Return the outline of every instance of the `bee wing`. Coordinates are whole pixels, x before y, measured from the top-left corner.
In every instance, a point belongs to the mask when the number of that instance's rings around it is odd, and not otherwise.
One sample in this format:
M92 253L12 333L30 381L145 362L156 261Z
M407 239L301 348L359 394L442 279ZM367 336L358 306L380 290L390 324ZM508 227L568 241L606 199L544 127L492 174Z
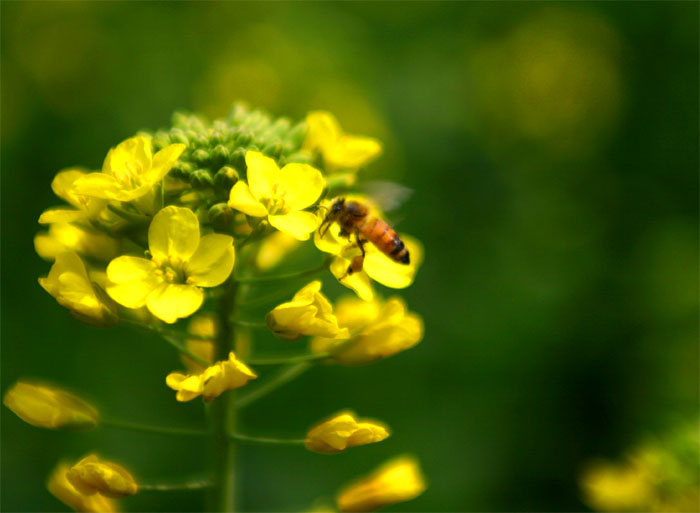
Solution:
M397 209L406 202L412 195L414 191L410 188L394 182L388 181L369 181L357 184L357 191L368 196L369 196L376 205L384 212L389 212Z

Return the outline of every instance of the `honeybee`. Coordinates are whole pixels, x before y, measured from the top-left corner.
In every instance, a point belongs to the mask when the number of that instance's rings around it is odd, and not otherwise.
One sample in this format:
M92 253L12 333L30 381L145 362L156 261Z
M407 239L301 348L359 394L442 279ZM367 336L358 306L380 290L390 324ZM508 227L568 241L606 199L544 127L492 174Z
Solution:
M362 254L354 257L347 271L346 275L361 271L364 262L365 252L364 243L370 242L389 258L398 263L405 264L410 264L409 251L394 229L387 223L380 218L369 215L368 207L356 201L347 201L343 198L338 198L332 203L324 220L319 228L319 233L323 236L333 222L338 222L341 228L340 236L350 239L351 235L355 234L358 247Z

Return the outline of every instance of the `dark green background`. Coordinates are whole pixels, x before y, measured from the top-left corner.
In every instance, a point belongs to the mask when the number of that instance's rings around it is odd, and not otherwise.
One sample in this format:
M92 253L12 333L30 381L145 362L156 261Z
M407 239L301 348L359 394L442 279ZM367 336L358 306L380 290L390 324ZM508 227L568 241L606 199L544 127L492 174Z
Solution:
M240 429L259 435L297 435L317 420L345 406L389 422L396 434L385 442L328 458L293 448L243 447L239 453L241 509L299 511L395 454L411 451L419 456L431 487L421 498L390 510L483 511L584 510L576 481L583 463L593 456L616 457L640 439L698 415L698 4L694 2L518 3L86 3L2 2L2 381L3 391L19 377L39 377L61 383L91 399L108 415L153 423L194 426L204 422L200 404L177 404L163 377L180 366L176 355L157 339L125 329L98 330L76 323L35 281L51 267L34 254L32 243L41 210L56 203L49 186L54 173L69 165L99 167L107 149L141 129L166 126L174 109L190 109L221 117L238 98L277 114L300 118L313 108L330 108L350 132L376 135L386 142L385 155L365 172L372 179L394 179L415 190L399 228L422 239L428 255L414 286L401 293L425 319L426 337L416 349L362 369L321 367L246 411ZM105 429L83 434L43 431L27 425L2 408L2 510L12 511L66 510L44 488L45 477L60 457L77 458L91 451L123 463L145 482L182 478L205 468L206 448L193 441ZM127 510L199 510L200 493L159 494L145 492L122 503Z

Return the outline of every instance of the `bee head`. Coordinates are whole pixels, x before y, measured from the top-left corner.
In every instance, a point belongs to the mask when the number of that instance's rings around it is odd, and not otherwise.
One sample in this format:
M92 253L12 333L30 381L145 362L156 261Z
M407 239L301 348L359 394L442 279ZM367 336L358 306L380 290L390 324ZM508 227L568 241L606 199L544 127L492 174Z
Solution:
M337 198L331 205L328 209L328 212L324 220L319 228L319 233L323 236L333 222L338 219L344 208L345 202L345 198Z

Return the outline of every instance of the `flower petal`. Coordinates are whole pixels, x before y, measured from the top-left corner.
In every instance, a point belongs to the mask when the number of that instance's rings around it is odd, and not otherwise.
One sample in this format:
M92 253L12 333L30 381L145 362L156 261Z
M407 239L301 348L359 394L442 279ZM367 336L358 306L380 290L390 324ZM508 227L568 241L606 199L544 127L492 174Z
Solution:
M90 173L76 180L73 185L73 191L75 194L107 199L112 199L120 201L128 201L129 197L118 183L114 177L108 174L96 172L97 173Z
M191 278L196 285L206 287L214 287L224 282L230 275L234 265L235 259L235 254L233 246L233 238L229 236L221 234L210 234L201 238L196 252L190 259L187 265L186 272L188 278Z
M382 150L382 145L378 140L369 137L348 135L342 135L335 144L325 149L324 154L324 162L330 167L340 169L352 169L361 167L368 163L379 155Z
M199 222L196 215L190 209L173 206L169 206L160 210L154 217L149 228L148 238L150 250L154 260L159 264L168 258L178 258L185 262L194 254L198 246L200 238Z
M365 257L363 268L370 277L376 281L388 287L395 288L405 288L412 284L418 268L421 264L423 259L423 249L422 245L418 240L408 236L401 235L401 239L405 244L409 251L411 263L405 264L395 262L375 248L370 248Z
M279 177L279 182L283 185L285 192L285 200L288 206L293 210L301 210L311 205L318 199L327 184L320 171L307 164L292 163L284 166Z
M152 261L138 257L128 256L120 256L110 262L106 270L108 281L106 289L108 294L116 301L127 308L139 308L145 305L147 297L162 283L162 279L155 274L156 266Z
M309 240L310 234L318 228L319 218L311 212L301 211L293 211L284 215L271 215L267 217L272 226L291 235L299 240Z
M144 136L137 136L128 139L122 142L114 148L109 151L103 164L103 173L110 174L119 173L137 166L144 170L150 169L152 164L152 147L151 138Z
M366 272L362 271L351 274L347 273L348 267L352 261L341 257L336 257L331 264L330 269L332 273L339 281L343 285L353 290L363 301L370 301L374 300L375 294L369 277Z
M54 208L50 208L41 213L38 223L41 224L64 223L70 223L80 221L85 219L86 215L83 211L64 207L58 207Z
M303 145L304 149L313 151L322 149L334 144L342 134L341 128L337 120L330 112L324 111L312 111L306 115L306 121L308 128L308 132Z
M233 208L238 210L248 215L256 217L262 217L268 214L267 208L254 197L248 185L242 181L238 181L232 188L229 195L228 205Z
M78 179L83 177L87 174L86 170L78 168L71 168L60 171L56 175L51 183L51 187L55 195L66 201L76 208L81 208L80 203L72 192L73 185Z
M172 144L162 149L153 156L151 167L144 174L144 181L154 184L163 179L168 173L179 158L186 148L186 144Z
M177 321L177 319L186 317L197 311L203 302L204 296L202 291L199 287L192 285L188 285L168 283L163 285L154 291L148 296L146 304L151 313L165 322L171 324Z
M248 151L245 156L247 171L247 180L253 196L258 200L271 197L271 190L272 186L278 179L280 172L279 168L273 159L255 151Z

